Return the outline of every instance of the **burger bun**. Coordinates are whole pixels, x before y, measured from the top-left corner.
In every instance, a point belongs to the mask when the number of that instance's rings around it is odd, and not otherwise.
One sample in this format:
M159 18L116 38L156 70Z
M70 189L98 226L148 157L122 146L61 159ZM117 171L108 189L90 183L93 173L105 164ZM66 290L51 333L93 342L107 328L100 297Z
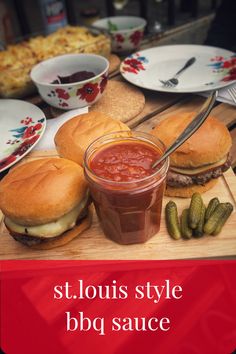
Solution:
M96 139L105 134L106 134L118 131L125 131L129 130L128 126L120 121L112 118L104 114L99 112L94 111L88 113L77 116L69 120L60 127L56 134L54 139L56 147L58 153L60 157L66 158L73 161L82 166L83 166L84 153L88 146Z

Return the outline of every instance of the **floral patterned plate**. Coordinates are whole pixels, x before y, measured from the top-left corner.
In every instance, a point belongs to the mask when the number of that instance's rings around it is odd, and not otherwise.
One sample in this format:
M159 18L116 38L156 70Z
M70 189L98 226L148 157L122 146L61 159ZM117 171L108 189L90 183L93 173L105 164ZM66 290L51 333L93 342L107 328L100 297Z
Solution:
M27 102L19 100L7 99L0 99L0 132L1 137L0 142L0 172L1 172L13 165L25 156L39 141L45 131L46 123L46 119L44 113L36 106Z
M123 76L126 80L140 87L157 91L181 93L200 92L218 89L228 85L236 80L236 54L230 51L214 47L199 45L170 45L157 47L135 53L125 59L122 63L120 69ZM177 86L173 88L166 87L158 80L167 80L174 76L192 56L196 58L196 62L179 76L179 82Z

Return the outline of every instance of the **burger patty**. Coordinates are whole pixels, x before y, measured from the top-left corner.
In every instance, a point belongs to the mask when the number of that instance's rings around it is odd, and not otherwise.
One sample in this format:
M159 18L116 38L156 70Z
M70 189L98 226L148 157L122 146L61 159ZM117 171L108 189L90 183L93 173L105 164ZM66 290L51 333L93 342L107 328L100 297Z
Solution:
M24 234L18 233L12 230L8 227L7 227L9 232L14 239L28 246L31 246L49 242L55 239L60 239L58 238L63 237L64 233L65 233L70 230L66 230L65 232L58 236L47 238L39 237L35 236L27 235L27 229L25 229L26 233ZM85 207L87 208L84 208L78 217L76 221L76 225L78 225L87 217L88 211L88 206Z
M218 178L230 167L232 158L229 155L226 161L223 165L222 165L212 169L210 169L206 171L199 174L190 176L191 175L186 175L182 174L169 170L167 177L167 185L171 186L172 187L185 187L190 186L194 184L201 185L203 185L213 178Z

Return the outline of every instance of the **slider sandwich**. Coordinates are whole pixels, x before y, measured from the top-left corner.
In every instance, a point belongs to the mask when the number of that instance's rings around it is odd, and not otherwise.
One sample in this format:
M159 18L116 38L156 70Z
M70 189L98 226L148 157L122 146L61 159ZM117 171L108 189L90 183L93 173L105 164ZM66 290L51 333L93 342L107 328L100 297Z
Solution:
M81 232L90 227L91 221L91 216L88 209L89 203L89 195L82 168L74 162L65 159L55 158L43 158L23 164L14 168L4 177L0 183L0 208L4 215L4 222L11 236L16 240L28 246L38 249L48 249L63 245L67 243L79 235Z
M88 113L79 115L65 122L59 129L56 134L54 139L56 147L58 153L61 157L69 159L83 166L83 160L85 151L90 144L96 139L106 134L112 133L118 131L128 131L130 130L127 125L118 120L112 118L102 113L93 111Z
M194 192L202 193L208 190L214 186L219 178L230 166L231 162L230 153L230 149L232 145L232 140L228 129L216 118L209 116L200 128L182 145L174 152L170 155L170 168L167 177L167 186L165 194L172 197L191 197ZM161 139L167 148L173 143L180 134L192 120L195 115L194 111L190 113L183 113L172 115L160 122L150 133Z

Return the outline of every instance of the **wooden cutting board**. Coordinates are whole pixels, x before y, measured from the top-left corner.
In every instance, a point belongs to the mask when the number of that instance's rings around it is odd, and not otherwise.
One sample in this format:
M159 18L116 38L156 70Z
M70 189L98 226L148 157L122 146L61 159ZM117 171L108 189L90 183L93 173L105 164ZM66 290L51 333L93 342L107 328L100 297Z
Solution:
M80 235L76 239L64 246L49 250L33 250L16 241L10 236L2 221L0 227L0 259L88 259L107 260L118 259L122 260L147 259L187 259L217 257L236 256L236 178L231 168L219 180L215 187L203 195L203 199L206 205L212 197L218 196L221 202L230 201L234 206L234 210L219 236L205 236L199 239L183 240L174 240L167 234L163 212L162 215L160 232L154 236L145 244L121 245L115 243L105 237L101 229L94 210L93 215L93 220L91 228ZM56 156L56 151L38 151L30 153L25 159L25 161L39 158L47 156ZM179 213L189 205L189 199L174 198L178 207ZM169 199L170 198L164 198L163 209Z
M232 170L228 170L213 189L204 194L203 198L206 205L212 197L218 196L221 201L230 201L234 206L234 210L230 217L221 234L215 237L205 235L202 239L180 240L176 241L170 238L166 231L165 222L162 215L160 232L146 243L126 246L119 245L111 241L105 237L99 225L95 212L94 213L92 227L70 243L65 246L46 251L33 250L15 241L9 234L0 218L0 259L97 259L104 260L121 259L125 260L130 259L183 259L236 256L236 178ZM148 132L160 121L173 112L185 111L198 109L204 99L200 97L193 96L185 98L177 95L145 92L146 102L144 109L140 114L127 124L132 128ZM227 125L231 124L234 120L234 112L231 107L222 104L213 109L213 114ZM40 158L48 156L57 156L56 151L52 150L50 151L34 151L25 157L23 162L28 160ZM189 205L189 199L176 199L179 212ZM165 206L169 199L165 197L163 207ZM225 121L228 112L229 119Z

